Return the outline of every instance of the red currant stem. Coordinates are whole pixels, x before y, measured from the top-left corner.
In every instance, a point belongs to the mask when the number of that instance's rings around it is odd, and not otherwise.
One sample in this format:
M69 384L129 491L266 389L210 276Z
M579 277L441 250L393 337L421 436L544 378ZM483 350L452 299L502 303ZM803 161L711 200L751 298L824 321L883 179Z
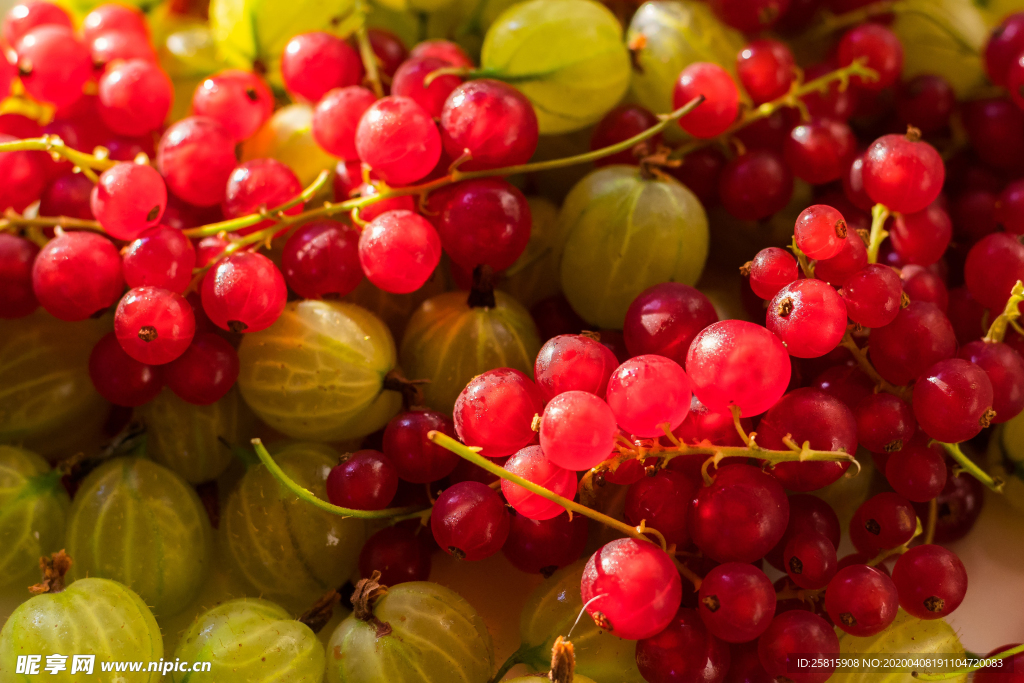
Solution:
M1019 319L1021 314L1019 308L1020 303L1024 300L1024 284L1019 279L1012 289L1010 295L1003 312L993 321L983 341L992 343L995 342L1002 342L1004 338L1009 325Z
M321 189L325 186L330 176L330 171L324 170L315 178L313 182L296 197L275 208L223 221L185 230L182 233L191 238L199 238L216 235L222 232L232 232L246 228L268 219L272 219L282 223L294 223L300 214L293 216L285 216L284 212L293 207L310 199ZM272 234L281 228L269 228L245 237L245 240L258 234L263 236L259 239L252 240L247 243L259 242L266 237L262 234L270 230Z
M975 666L965 668L954 671L933 674L914 671L910 672L913 677L923 681L939 681L948 680L954 678L963 678L968 674L984 667L980 664ZM988 662L992 660L1000 660L1024 652L1024 644L1020 644L1006 650L986 656L983 661Z
M47 217L27 218L15 212L12 208L8 208L0 219L0 231L13 230L19 227L59 227L63 229L80 229L104 232L98 221L72 218L63 216L53 217Z
M520 663L527 663L533 668L537 669L542 668L546 665L547 659L545 656L547 652L543 644L532 646L524 642L520 647L507 658L488 683L496 683L502 679L512 667Z
M681 159L691 152L722 140L727 140L741 129L759 120L770 116L780 109L790 107L800 109L805 119L809 117L806 111L806 106L801 98L815 92L825 92L834 81L839 81L840 89L844 90L848 87L851 77L856 76L870 80L877 80L878 73L866 66L866 59L862 58L854 61L849 65L827 73L810 81L801 83L799 79L793 83L789 92L775 99L745 111L741 118L723 133L715 138L695 140L681 146L669 155L669 159Z
M841 346L849 350L861 369L874 381L879 390L889 393L909 402L911 395L910 387L898 387L883 379L871 362L867 355L867 347L863 348L859 347L848 329L840 343Z
M69 147L57 135L45 135L38 138L30 138L0 143L0 152L23 151L44 151L64 158L71 162L85 174L95 181L95 175L90 172L94 169L105 170L114 166L119 162L107 158L105 154L95 155L87 154Z
M428 438L434 443L441 446L489 472L524 488L529 491L561 506L570 512L580 514L615 529L628 536L643 540L650 541L638 527L634 527L555 493L516 474L510 472L482 456L475 450L440 432L432 430L428 434ZM654 533L653 529L646 529L646 533Z
M993 477L983 470L966 455L962 451L959 443L949 443L933 441L930 443L938 443L945 449L947 453L957 464L959 470L968 473L976 478L992 490L997 492L1002 493L1005 481L998 477Z
M810 279L814 279L814 266L807 257L805 253L800 250L796 244L795 235L792 242L792 244L788 247L796 257L803 273L806 278Z
M879 249L882 243L889 234L884 228L884 226L890 214L888 208L882 204L878 203L872 207L872 221L867 248L868 258L868 262L871 264L877 263Z
M682 107L667 115L663 115L659 123L624 141L590 152L565 158L493 169L464 172L457 169L445 176L423 184L396 188L391 188L381 185L381 191L371 196L351 199L338 203L325 202L324 206L281 218L279 222L289 225L304 222L312 218L350 212L386 199L411 195L424 195L432 191L461 181L487 177L504 176L548 170L588 163L632 148L637 144L658 134L670 124L691 111L703 101L703 96L699 96ZM236 231L260 222L268 217L264 214L254 214L183 231L185 235L194 238L209 236L224 232ZM298 198L267 213L272 216L302 201L302 196L311 197L319 188L320 177ZM246 237L247 244L258 242L281 230L279 224ZM327 171L322 172L325 183Z
M937 497L932 499L929 503L928 517L925 529L925 536L923 542L925 544L933 544L937 524L938 506Z
M251 442L260 461L275 478L286 488L302 500L307 502L324 511L344 517L354 517L366 519L383 519L405 514L422 512L422 508L415 506L409 506L376 510L363 510L353 509L337 506L320 499L289 477L272 458L260 439L254 438Z
M733 424L742 441L748 446L750 446L752 442L752 438L744 429L741 422L741 411L739 407L735 405L730 405L730 409L733 419Z
M370 43L366 20L369 10L366 0L355 0L355 12L360 18L355 31L360 55L366 74L365 78L378 98L383 97L384 93L378 68L377 58Z
M826 13L822 22L804 34L802 38L810 42L827 37L834 32L864 23L873 17L890 14L901 14L918 15L930 21L946 33L969 54L979 55L979 46L972 44L946 19L930 12L919 4L901 0L885 0L870 4L855 10L837 15Z
M776 593L777 601L792 599L798 599L804 602L815 602L820 599L824 589L815 589L817 590L803 589L790 585Z
M882 563L891 557L904 554L909 549L910 543L924 532L924 528L920 519L921 518L917 518L915 531L911 537L903 544L894 548L881 550L874 558L865 563L869 566L876 566Z

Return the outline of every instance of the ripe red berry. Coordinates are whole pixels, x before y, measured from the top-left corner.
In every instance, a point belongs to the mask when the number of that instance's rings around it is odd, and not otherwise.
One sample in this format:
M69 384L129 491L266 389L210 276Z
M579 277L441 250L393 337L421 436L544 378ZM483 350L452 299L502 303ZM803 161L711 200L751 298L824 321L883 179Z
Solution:
M380 289L393 293L408 293L419 289L429 278L440 261L442 248L440 239L434 226L423 217L408 210L393 210L381 214L363 228L358 245L359 260L366 277Z
M815 279L799 279L781 288L768 304L766 326L785 346L790 355L799 358L816 358L824 355L836 348L846 332L847 310L842 298L828 283Z
M772 677L785 676L797 683L824 683L832 674L835 668L834 658L840 653L839 641L832 626L822 618L810 612L801 610L791 610L777 615L758 641L758 655L764 670ZM824 667L797 670L799 658L819 658L825 663Z
M769 626L774 616L776 604L775 590L767 576L755 566L739 562L726 562L715 567L705 576L700 588L698 599L698 611L702 620L712 634L730 643L748 642L760 636Z
M390 96L378 100L365 111L356 129L355 146L360 159L371 166L381 179L393 186L407 185L421 179L433 170L441 156L441 138L436 126L428 113L412 99Z
M9 46L14 46L27 33L36 27L50 25L62 26L68 28L74 28L68 12L56 4L39 0L28 0L11 6L4 18L2 30L2 36Z
M590 150L596 150L613 145L626 140L657 124L659 120L653 113L641 106L640 105L620 105L610 111L599 121L592 134L590 141ZM640 162L636 154L646 150L654 149L661 140L662 135L658 134L631 149L614 154L595 161L596 167L612 164L623 164L636 165Z
M874 202L883 204L891 210L905 214L911 214L923 210L935 201L941 191L945 176L944 164L938 152L928 143L917 140L916 136L891 134L880 137L871 144L866 153L863 171L864 189Z
M928 544L912 548L898 558L893 571L893 579L899 595L900 606L912 615L921 619L938 619L946 616L958 607L966 594L968 577L962 562L953 552L940 546Z
M111 64L98 82L98 110L103 121L109 129L118 134L128 136L140 136L158 129L167 117L173 98L173 84L165 72L155 63L140 58Z
M162 136L157 151L156 163L171 192L182 200L200 207L206 207L220 204L223 200L228 179L237 164L235 153L235 142L226 129L212 118L193 116L180 120L169 127Z
M78 39L70 27L56 24L45 24L28 31L14 45L17 55L17 66L21 82L32 97L59 107L70 105L81 97L83 88L92 75L92 66L90 52Z
M605 395L609 377L619 364L613 352L601 343L585 336L569 334L552 337L542 346L535 361L534 374L537 385L545 398L549 400L566 391L587 391L601 397Z
M668 358L681 365L685 363L686 354L694 337L703 329L718 320L718 315L709 299L697 289L681 283L670 282L655 285L641 292L630 305L626 313L623 332L625 343L630 355L654 354Z
M339 38L324 32L311 32L294 36L287 44L281 57L281 73L286 90L310 102L317 102L325 93L334 88L357 85L361 80L363 71L362 62L356 49Z
M174 393L187 402L197 405L209 405L223 398L235 383L239 373L239 362L237 353L232 345L215 333L206 332L196 334L187 349L177 358L165 366L165 374L167 385Z
M860 271L846 279L840 293L846 305L846 312L851 320L867 328L875 328L887 325L893 321L900 311L903 291L900 278L892 268L878 264L870 264Z
M283 277L271 260L261 254L250 252L243 252L230 255L217 263L204 276L201 293L203 309L214 324L223 329L235 332L257 332L270 326L280 315L286 304L287 290Z
M254 135L273 113L274 103L273 95L266 83L256 74L236 69L227 69L205 79L197 86L192 99L192 110L195 115L208 117L217 120L234 140L241 142Z
M769 150L754 150L733 159L721 171L718 188L722 205L730 215L741 220L760 220L778 212L786 206L793 194L793 174L780 155Z
M530 160L537 146L539 130L533 105L523 94L510 85L490 79L479 79L462 84L451 92L440 115L440 126L445 151L451 159L458 159L468 152L469 158L461 167L466 170L478 170L523 164Z
M345 160L359 160L355 142L356 131L363 114L377 99L373 92L361 86L350 86L331 90L319 101L313 113L312 126L312 133L318 145L330 154ZM347 194L336 198L341 201L348 198Z
M471 561L481 560L497 552L505 542L509 532L510 516L500 495L485 484L473 481L464 481L449 487L438 496L431 515L431 530L438 545L457 559Z
M678 427L683 421L690 408L691 396L689 381L685 372L679 364L663 356L648 354L634 357L620 365L612 374L609 380L606 395L608 403L620 428L633 435L643 437L657 437Z
M1010 67L1024 49L1024 13L1016 13L1008 16L1002 21L1000 25L994 28L986 44L984 53L985 69L990 80L997 85L1006 85Z
M841 39L838 47L837 56L841 66L847 66L857 59L863 60L865 66L875 71L878 75L877 79L867 79L857 76L852 80L859 88L872 91L879 91L895 84L898 79L903 66L903 49L899 40L891 29L876 23L865 23L846 32Z
M114 316L114 330L119 342L129 356L149 365L162 365L179 357L191 343L195 330L195 319L191 306L181 294L157 287L146 287L130 289L119 303Z
M758 252L752 261L748 263L746 267L752 291L759 297L766 300L772 299L780 289L796 280L799 276L798 264L795 258L786 250L776 247L768 247Z
M128 241L136 239L143 232L159 223L167 204L167 188L159 173L149 165L130 163L119 163L101 174L98 182L92 190L90 202L91 210L106 232L114 238Z
M969 361L958 358L951 358L937 362L923 373L914 384L913 401L914 413L920 427L931 437L941 442L956 443L972 438L992 422L993 388L987 374L982 368Z
M90 42L103 34L114 31L134 34L149 42L149 32L144 14L136 8L116 3L105 3L97 6L88 13L83 20L82 25L83 40Z
M598 627L624 639L637 640L651 637L660 632L670 624L682 601L682 588L679 574L668 555L654 544L630 538L623 538L608 543L591 556L584 569L581 584L581 596L587 611Z
M543 396L535 384L522 372L509 368L499 368L484 373L471 380L459 395L454 408L455 427L460 439L469 446L481 447L481 455L492 458L510 455L531 443L535 436L532 426L534 416L543 412L544 404Z
M760 104L777 98L787 93L796 77L796 68L794 56L786 43L771 39L757 39L748 44L737 54L736 67L740 82L755 104Z
M157 396L164 385L163 368L159 366L149 366L131 357L124 351L114 333L112 332L101 338L91 352L89 360L89 374L93 384L102 397L113 404L126 407L136 407L147 403Z
M994 233L981 239L970 249L964 267L964 278L971 295L983 306L995 312L1002 312L1013 286L1020 280L1024 280L1024 246L1012 235L1005 233Z
M577 488L577 479L574 469L565 469L545 456L541 446L527 446L508 458L504 465L506 470L565 498L572 500L575 496ZM501 480L501 490L507 501L520 515L533 520L547 520L564 513L562 506L532 492L525 488L506 479Z
M843 122L830 119L818 118L794 127L790 132L784 143L784 157L794 175L812 184L821 184L831 182L842 177L856 153L856 139L848 125Z
M676 82L673 92L673 107L678 109L699 96L706 98L695 109L679 119L678 123L685 131L698 138L709 138L717 136L729 128L735 120L739 109L739 91L730 74L718 64L707 62L695 62L684 68Z
M332 468L325 482L328 501L337 506L363 510L380 510L388 507L395 496L398 488L398 475L393 463L380 452L375 450L361 450L342 456L340 463Z
M871 331L868 349L870 359L881 376L886 380L897 385L909 384L935 362L954 356L957 344L953 328L946 316L933 304L920 301L911 301L909 305L901 309L894 320L888 325Z
M33 290L38 301L49 313L62 320L71 321L83 320L113 304L120 296L123 290L120 256L112 243L103 236L89 232L67 232L57 236L41 250L34 263L32 273Z
M694 393L702 403L712 410L728 410L730 405L736 405L744 417L758 415L776 403L785 391L790 379L791 369L786 349L778 338L764 327L744 321L728 320L709 325L696 336L687 354L686 369Z
M794 230L796 245L808 258L816 260L828 259L838 255L843 248L848 234L848 226L841 213L831 206L817 204L804 209L797 217Z
M896 587L890 577L879 570L864 564L855 564L840 570L829 583L825 595L825 607L834 623L846 632L858 637L865 637L877 634L889 626L897 615L899 603Z
M435 411L419 409L400 413L388 423L383 436L383 451L394 463L402 480L417 484L433 482L448 476L461 460L459 456L429 440L426 435L431 431L437 431L454 438L456 434L452 419Z

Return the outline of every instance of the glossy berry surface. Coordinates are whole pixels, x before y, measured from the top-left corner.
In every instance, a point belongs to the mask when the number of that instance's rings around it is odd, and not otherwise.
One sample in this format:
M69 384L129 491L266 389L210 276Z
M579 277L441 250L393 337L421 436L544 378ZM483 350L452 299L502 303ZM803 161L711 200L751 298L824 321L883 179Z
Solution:
M283 277L271 260L261 254L250 252L232 254L220 261L205 275L201 291L203 308L210 320L220 328L237 332L256 332L264 329L277 320L286 305L287 291Z
M796 444L803 445L806 441L813 450L840 451L853 455L857 449L856 421L852 411L839 399L811 387L806 387L790 391L764 415L758 427L759 444L766 448L781 450L788 448L785 439L788 434ZM805 492L815 490L834 482L850 467L850 462L782 462L776 464L771 472L789 490Z
M133 240L143 232L159 223L167 204L167 188L159 173L150 166L132 163L121 163L103 172L91 194L91 210L106 232L116 239Z
M587 470L610 457L618 429L616 422L617 417L608 403L592 393L584 391L569 391L560 394L549 401L545 407L540 422L540 442L548 459L558 466L571 470ZM609 396L612 395L612 383L617 379L614 373L609 386Z
M353 291L363 278L358 249L360 235L356 229L340 221L320 220L304 224L290 236L285 244L282 256L282 273L290 289L305 298L319 298L331 294L343 297Z
M197 87L193 95L192 108L195 115L208 117L218 121L236 141L243 141L252 136L270 117L273 112L274 102L273 95L267 85L257 74L235 69L228 69L203 80Z
M58 319L69 321L83 320L115 303L123 291L120 257L115 246L103 236L89 232L68 232L55 237L38 254L32 268L32 284L34 293L41 306Z
M1024 277L1024 246L1012 235L1005 233L993 233L976 242L971 248L964 266L964 278L971 295L984 306L1000 312L1004 306L1014 284Z
M841 293L847 314L852 321L866 328L874 328L886 326L895 319L900 310L903 292L900 278L892 268L877 264L870 264L860 271L847 278L842 287Z
M180 293L184 292L192 278L192 270L196 262L196 253L191 241L179 230L162 225L144 231L133 241L129 244L123 255L122 270L125 281L128 287L154 286Z
M532 105L526 97L510 85L489 79L477 79L461 85L453 90L446 101L439 120L444 150L453 161L468 153L468 159L460 166L465 170L476 170L523 164L531 158L537 146L539 133L537 118Z
M783 564L790 579L801 588L813 590L824 588L836 573L838 561L835 548L830 539L820 532L806 531L792 535L786 543L783 553Z
M380 583L391 586L410 581L425 581L429 579L431 567L432 541L425 535L430 533L415 520L411 520L381 529L368 538L359 554L359 570L361 577L368 578L375 570L381 572Z
M856 153L856 139L848 125L843 122L830 119L813 119L809 122L793 127L784 143L784 158L795 176L812 184L821 184L839 180Z
M729 214L741 220L758 220L768 217L784 208L792 196L794 184L793 173L780 154L766 150L754 150L733 159L724 166L719 177L718 193L722 204Z
M359 238L358 251L359 261L366 276L371 282L384 291L399 294L412 292L420 288L434 271L440 261L442 246L435 227L423 217L408 210L392 210L379 215L363 228Z
M909 305L901 309L894 320L888 325L871 331L868 351L870 359L882 377L895 385L909 384L934 363L954 355L957 343L953 328L946 316L933 304L913 300Z
M163 135L158 146L156 160L157 168L164 177L169 190L178 197L196 206L205 207L220 204L224 197L228 179L237 164L235 153L235 142L227 130L216 121L206 117L188 117L177 122L168 128Z
M693 110L679 119L679 125L687 132L697 138L712 138L724 132L735 121L739 108L739 92L730 74L718 64L707 62L696 62L684 68L675 84L673 92L673 105L677 110L698 97L703 96L704 100Z
M590 557L584 569L581 582L581 595L587 611L598 627L624 639L637 640L651 637L660 632L670 624L680 605L682 597L681 579L669 556L654 544L629 538L610 541Z
M691 397L688 378L680 365L666 357L651 354L633 357L621 365L613 372L609 380L606 395L608 403L620 428L637 436L648 437L660 436L664 429L671 431L681 424L689 410Z
M736 405L744 417L758 415L773 405L784 393L789 383L791 372L786 349L778 338L763 327L744 321L728 320L709 325L696 336L687 354L686 369L694 394L705 405L714 410L727 410L730 405Z
M833 207L825 205L812 205L801 212L797 218L794 229L796 245L808 258L816 260L828 259L838 255L843 248L848 232L847 224L841 213Z
M429 201L429 210L444 250L454 262L469 270L481 265L487 265L497 271L510 267L524 253L531 234L532 216L526 198L521 191L502 178L483 178L455 184L432 194Z
M406 60L397 70L392 81L391 90L392 95L409 98L415 101L432 117L436 118L440 117L447 99L453 90L461 84L462 79L455 75L444 74L436 77L427 85L426 80L431 73L451 66L446 60L432 57L421 57Z
M969 361L982 368L988 376L993 388L992 410L996 411L992 423L1000 423L1008 421L1024 410L1024 360L1016 350L1007 344L999 342L974 341L961 347L958 353L958 357Z
M875 452L891 452L901 450L910 440L916 430L916 422L909 406L901 398L882 392L869 394L854 407L857 423L857 436L859 443L869 450Z
M844 66L851 64L855 60L861 59L865 66L875 71L877 75L876 79L853 78L853 82L861 88L876 91L892 86L899 78L903 65L903 49L899 39L889 28L878 24L867 23L845 32L839 43L837 57L840 64Z
M620 365L614 354L600 342L583 335L568 334L552 337L542 346L535 361L534 372L536 383L546 399L551 399L565 391L585 391L604 397L610 375Z
M768 304L767 327L784 345L790 355L800 358L814 358L822 356L836 348L846 331L847 309L842 297L829 285L817 279L800 279L782 287Z
M571 500L575 497L577 484L575 471L561 467L548 458L540 446L528 446L509 457L503 466L506 470L530 482L543 487L563 497ZM502 492L508 502L520 515L532 520L547 520L564 513L564 508L557 503L548 500L511 481L503 479L501 483Z
M843 630L855 636L865 637L880 633L895 619L899 605L896 586L890 577L878 569L862 564L856 564L842 569L829 581L825 596L825 607L833 622Z
M769 475L750 465L731 464L717 470L714 482L699 489L688 516L689 531L694 542L705 555L719 562L752 562L762 557L778 543L785 531L789 512L788 501L779 482Z
M98 85L98 111L105 125L120 136L140 136L159 128L169 113L173 99L173 85L169 77L156 63L143 59L133 59L111 64L100 79Z
M114 332L126 353L138 361L151 365L162 365L179 357L191 343L195 330L195 319L191 306L182 295L162 288L145 286L129 290L118 304L114 317Z
M726 562L715 567L704 577L698 597L698 611L702 620L712 634L721 639L733 643L749 642L760 636L768 627L774 617L776 602L775 590L771 582L763 572L752 565L740 562Z
M92 75L92 66L90 53L74 34L70 27L56 24L44 24L30 30L13 44L17 57L18 73L26 91L34 98L59 107L69 105L82 96L83 87Z
M967 591L968 577L962 562L953 552L940 546L928 544L912 548L898 558L893 571L893 580L899 595L900 606L912 615L921 619L937 619L948 615L960 605Z
M885 464L884 471L887 480L895 492L915 503L922 503L933 500L942 492L947 483L948 472L945 461L943 447L938 444L927 445L929 440L920 432L918 437L912 439L899 451L890 454Z
M745 266L751 288L758 297L767 300L772 299L780 289L796 280L799 275L797 260L787 251L777 247L769 247L759 251L752 261Z
M657 124L659 120L652 112L638 105L627 104L618 106L606 114L596 126L590 140L590 150L601 149L625 141ZM630 149L610 155L596 161L594 165L624 164L635 165L639 163L639 157L653 149L661 140L660 133L646 141L637 145Z
M929 368L915 382L913 394L913 408L919 427L931 437L941 442L956 443L972 438L992 422L993 387L988 375L981 367L961 358L952 358L940 361Z
M696 288L680 283L669 282L655 285L645 290L634 299L627 310L623 330L626 346L632 356L654 354L668 358L681 365L685 364L686 354L695 336L707 326L718 321L718 315L710 300Z
M343 40L324 32L312 32L294 36L287 44L281 58L281 72L286 90L312 102L316 102L332 88L356 85L360 82L363 70L358 52Z
M910 502L898 494L890 492L883 492L873 496L859 506L850 523L850 538L859 551L873 556L880 550L895 548L910 540L916 528L916 514Z
M336 506L362 510L379 510L388 507L394 497L398 487L398 475L395 466L383 453L373 450L360 450L343 456L341 462L332 468L326 480L326 491L329 502Z
M796 76L794 55L786 44L772 39L758 39L749 43L737 54L736 67L740 83L756 105L769 101L786 94Z
M455 429L460 439L468 445L482 447L480 454L492 458L510 455L531 443L535 435L532 426L534 416L544 412L543 396L535 384L522 372L509 368L500 368L486 372L472 379L459 395L454 408Z
M412 99L390 96L377 101L366 110L359 122L355 136L355 146L360 159L371 166L383 181L395 186L411 184L427 175L437 163L441 154L441 138L437 128L429 114Z
M329 90L317 104L313 114L312 125L312 133L318 145L332 155L347 160L358 160L359 156L355 142L356 130L363 115L377 99L373 92L363 87L356 85ZM348 197L339 197L343 200Z
M938 152L930 144L902 135L890 134L879 138L867 149L863 171L864 189L873 201L884 204L892 211L909 214L923 210L933 202L941 191L945 175L944 165Z
M500 550L509 533L510 517L501 496L488 486L479 482L465 481L454 485L444 490L438 497L431 515L431 530L439 546L457 559L471 561L484 559Z
M222 399L234 385L239 373L239 362L237 352L231 344L215 333L209 332L200 332L194 335L191 343L182 354L168 364L165 369L166 384L174 393L187 402L197 405L210 405Z
M454 438L456 433L452 419L433 410L413 410L400 413L390 421L384 431L383 440L383 451L395 465L399 476L402 480L418 484L436 481L450 474L460 461L459 456L435 444L426 437L430 431L437 431Z

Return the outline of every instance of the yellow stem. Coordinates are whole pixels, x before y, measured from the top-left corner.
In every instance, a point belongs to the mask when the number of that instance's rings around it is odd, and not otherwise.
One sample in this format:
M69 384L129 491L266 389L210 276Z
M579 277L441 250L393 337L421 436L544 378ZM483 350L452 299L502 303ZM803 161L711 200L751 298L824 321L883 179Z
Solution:
M1019 319L1021 314L1019 307L1024 298L1024 284L1019 279L1012 289L1010 297L1007 302L1003 312L993 321L984 339L987 342L1002 342L1005 336L1008 327Z
M877 263L878 254L881 244L889 234L884 228L885 223L890 214L888 208L879 203L872 206L872 223L869 236L869 242L867 247L868 261L871 264Z

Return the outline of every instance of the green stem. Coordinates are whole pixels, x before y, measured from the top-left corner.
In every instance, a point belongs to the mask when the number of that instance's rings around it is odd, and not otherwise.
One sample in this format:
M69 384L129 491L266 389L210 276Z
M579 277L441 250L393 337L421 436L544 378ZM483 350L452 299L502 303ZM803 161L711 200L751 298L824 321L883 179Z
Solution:
M795 236L789 248L796 257L803 273L806 278L810 279L814 279L814 267L804 252L797 247Z
M271 474L284 486L302 500L307 502L322 510L344 517L354 517L366 519L380 519L393 517L414 512L419 512L423 508L412 506L374 510L359 510L336 506L317 497L311 492L301 486L287 475L274 460L258 438L253 438L252 443L259 459Z
M366 78L378 98L383 97L384 93L378 68L377 58L370 41L366 24L366 17L368 13L368 8L366 0L355 0L355 13L360 17L355 31L361 59L366 73Z
M84 153L69 147L56 135L45 135L39 138L29 138L6 142L0 142L0 152L23 151L42 151L56 154L68 160L83 171L95 169L105 170L115 166L118 162L110 159Z
M827 15L821 24L802 35L805 40L810 41L827 37L836 31L865 23L870 18L888 14L899 14L918 15L930 21L946 33L968 54L978 55L978 48L966 40L955 27L943 18L909 2L902 0L884 0L838 15Z
M1024 284L1019 279L1011 290L1010 297L1007 302L1003 312L992 323L983 341L988 342L1002 342L1005 336L1008 327L1021 316L1019 305L1024 299Z
M294 222L298 215L294 216L285 216L284 212L293 207L310 199L326 184L331 174L328 170L324 170L317 176L315 180L296 197L273 209L182 231L185 235L191 238L199 238L216 235L222 232L232 232L250 227L270 218L275 219L279 222ZM252 235L265 232L260 231ZM253 243L261 240L247 242Z
M910 673L913 677L923 681L941 681L964 676L972 672L977 671L983 667L979 665L954 671L935 674L923 673L915 671ZM1004 651L984 657L985 660L1000 660L1024 652L1024 644L1020 644Z
M97 221L72 218L67 216L27 218L15 212L12 208L8 208L0 220L0 231L11 230L21 227L58 227L64 229L77 229L103 232L103 228Z
M867 248L868 258L868 262L871 264L877 263L878 254L881 244L890 234L883 228L890 214L888 208L881 203L877 203L872 208L872 221Z
M944 448L949 456L954 459L962 470L976 478L992 490L1001 493L1005 482L1000 478L994 478L982 469L965 454L962 451L959 444L953 443L937 442Z
M491 473L526 489L531 492L557 504L573 513L580 514L615 529L628 536L647 541L651 541L635 528L604 514L559 495L520 476L508 471L461 443L441 432L429 431L428 438L433 442Z
M535 646L530 646L526 643L522 643L519 648L506 659L491 679L489 683L498 683L512 667L520 663L524 663L536 659L539 654L543 652L543 644Z
M873 380L879 389L896 396L906 401L910 399L911 393L909 387L898 387L885 380L874 367L867 355L867 349L859 347L848 329L841 341L840 345L849 350L861 369Z
M788 93L748 111L726 131L715 138L692 141L678 148L669 155L669 159L681 159L691 152L709 145L716 140L727 139L743 128L759 120L770 116L782 108L791 107L806 112L806 108L801 98L814 92L824 92L837 80L842 91L849 86L850 79L855 76L874 81L878 78L877 72L865 66L865 60L857 60L849 65L832 71L805 83L795 82Z
M627 150L661 132L673 122L691 111L703 101L703 96L699 96L682 107L663 117L659 123L624 141L590 152L560 159L493 169L465 172L454 169L448 175L426 183L398 188L384 188L377 194L336 203L326 203L320 207L282 218L280 222L294 224L318 217L346 213L383 200L407 195L423 195L440 188L465 180L543 171L587 163ZM225 221L184 231L187 236L195 238L235 231L255 224L266 219L266 215L258 214ZM276 214L297 204L297 199L267 213ZM273 234L281 228L273 226L262 232ZM265 236L253 239L249 243L261 241ZM307 191L303 195L316 193Z

